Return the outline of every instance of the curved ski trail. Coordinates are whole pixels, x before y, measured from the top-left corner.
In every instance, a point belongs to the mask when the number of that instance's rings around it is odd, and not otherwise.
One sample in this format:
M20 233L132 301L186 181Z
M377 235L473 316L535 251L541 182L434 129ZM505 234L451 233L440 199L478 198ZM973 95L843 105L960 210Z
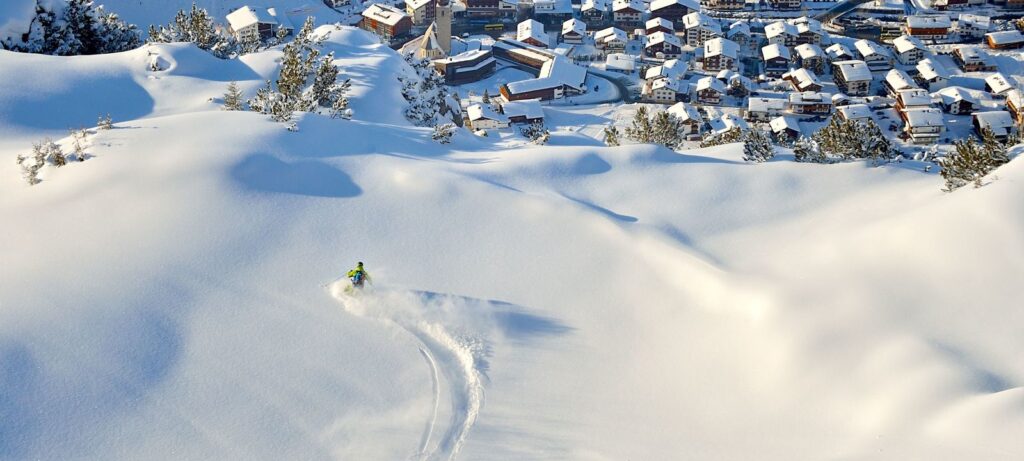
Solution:
M418 339L422 346L420 350L430 369L432 383L433 411L425 427L416 453L410 458L426 461L455 460L462 448L483 404L484 390L481 371L485 366L486 343L480 338L467 334L455 334L450 329L454 324L461 330L471 330L452 311L460 308L459 303L464 301L457 298L402 291L376 290L352 296L344 292L344 282L330 286L331 293L350 314L396 325ZM434 441L441 404L441 375L447 384L451 410L448 426L438 440Z

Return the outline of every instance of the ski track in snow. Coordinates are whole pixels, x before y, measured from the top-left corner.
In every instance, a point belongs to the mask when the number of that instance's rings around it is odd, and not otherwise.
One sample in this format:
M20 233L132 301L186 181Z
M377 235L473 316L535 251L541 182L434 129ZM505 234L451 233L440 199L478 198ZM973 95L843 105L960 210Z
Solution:
M484 389L480 370L485 341L471 336L453 335L441 322L447 319L445 310L452 308L442 304L457 301L456 297L437 299L413 292L387 291L366 292L357 297L345 293L346 282L338 282L331 286L331 293L349 313L360 317L369 318L396 325L418 339L422 345L420 349L430 368L433 384L433 410L420 441L419 452L410 458L428 461L455 460L463 446L484 402ZM436 426L441 396L440 373L447 383L452 411L448 428L434 446L431 442ZM427 319L427 314L440 315L441 319Z

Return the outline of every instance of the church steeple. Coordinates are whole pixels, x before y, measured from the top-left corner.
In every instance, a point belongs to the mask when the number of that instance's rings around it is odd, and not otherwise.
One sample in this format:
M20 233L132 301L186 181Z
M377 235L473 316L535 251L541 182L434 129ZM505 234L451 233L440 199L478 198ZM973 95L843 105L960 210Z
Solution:
M436 34L439 46L443 50L445 55L450 55L451 51L451 32L452 12L449 0L435 0L435 16Z

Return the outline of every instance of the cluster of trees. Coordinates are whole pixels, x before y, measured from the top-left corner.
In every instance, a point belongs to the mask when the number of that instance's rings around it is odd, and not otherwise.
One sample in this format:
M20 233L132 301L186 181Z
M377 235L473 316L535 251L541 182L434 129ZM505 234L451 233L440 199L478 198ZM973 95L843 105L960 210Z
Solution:
M942 168L940 173L945 181L946 190L951 192L972 182L977 187L982 186L982 179L995 169L1010 161L1006 145L997 139L992 132L986 129L982 132L982 136L980 141L972 137L955 141L955 151L943 158L940 163Z
M723 132L717 133L711 132L705 133L701 140L700 147L709 147L745 141L745 131L738 127L733 127Z
M434 131L432 135L433 140L441 144L448 144L450 143L455 132L455 125L451 123L442 123L434 126Z
M679 120L665 111L660 111L650 116L645 106L641 106L635 113L631 125L625 129L625 136L634 142L659 144L671 149L678 147L684 138ZM617 131L613 139L618 142ZM608 134L606 131L606 142Z
M876 165L883 161L889 161L899 156L899 152L886 137L876 123L870 119L862 121L843 119L833 116L828 125L814 134L811 138L801 137L794 145L795 160L803 162L828 163L848 160L869 159Z
M419 59L411 55L406 55L405 59L415 72L414 76L399 75L398 79L402 86L402 95L409 104L405 111L405 117L417 126L435 126L438 122L438 115L449 112L447 100L449 95L442 76L435 69L429 60Z
M212 16L204 9L198 7L194 2L189 11L179 10L173 21L165 26L149 25L147 43L164 43L187 42L193 43L198 47L220 58L229 58L236 54L238 46L234 38L218 31L216 27Z
M71 152L66 154L58 144L48 138L33 144L30 155L20 155L16 156L16 163L21 167L23 179L30 185L35 185L41 182L39 175L45 165L51 165L58 168L66 165L70 161L76 161L81 162L86 160L88 156L85 151L85 143L89 133L84 129L70 131L72 146Z
M92 0L64 0L57 2L42 0L35 0L35 15L30 22L28 30L19 37L10 37L0 40L0 48L12 51L67 56L100 54L126 51L139 47L141 42L136 26L124 22L115 14L105 12L102 6L96 6Z
M550 137L549 130L542 124L544 123L533 123L521 128L520 131L524 137L528 138L533 144L543 145L547 143Z
M346 95L351 86L350 79L341 80L338 68L334 64L333 51L321 57L318 49L326 37L316 37L313 30L313 18L309 17L293 42L285 45L278 79L272 84L269 80L247 103L251 110L269 115L276 121L289 124L289 129L295 129L295 125L291 121L294 112L306 112L329 113L332 118L351 118L351 113ZM224 97L226 110L242 110L241 93L233 82Z

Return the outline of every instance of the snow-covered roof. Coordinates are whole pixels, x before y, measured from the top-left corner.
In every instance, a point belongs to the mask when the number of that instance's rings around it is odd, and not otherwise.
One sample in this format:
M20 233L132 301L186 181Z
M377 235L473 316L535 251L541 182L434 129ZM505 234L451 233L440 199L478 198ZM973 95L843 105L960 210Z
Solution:
M406 0L407 7L414 9L412 10L417 10L429 4L434 2L434 0Z
M494 120L508 123L508 119L507 115L501 114L493 110L490 105L472 104L467 109L467 115L470 121L475 121L483 119Z
M657 79L652 82L651 85L652 90L661 89L669 89L677 93L681 92L680 81L677 80L661 78L662 79Z
M949 28L951 25L951 19L946 15L914 15L906 17L906 25L911 28L923 28L927 29L938 28Z
M855 56L853 52L850 48L845 45L841 43L836 43L827 47L825 51L829 58L834 60L841 58L849 58Z
M719 23L703 13L695 11L683 16L682 20L685 28L688 29L692 29L698 27L709 30L717 34L721 34L721 27Z
M985 34L986 39L990 42L996 45L1004 45L1024 42L1024 34L1017 30L1008 30L1006 31L992 32Z
M717 79L709 76L701 78L697 81L696 88L697 91L700 91L708 89L712 89L718 92L723 93L727 90L724 83Z
M1009 134L1015 126L1012 116L1008 111L989 111L987 112L978 112L971 114L978 123L979 128L983 129L988 128L995 134L1000 136Z
M897 91L897 98L902 102L904 107L908 108L917 107L928 107L932 105L933 101L929 93L925 90L918 88L910 88Z
M854 45L857 50L865 59L873 56L891 57L891 53L886 49L880 45L872 41L864 39L860 39L855 42Z
M647 30L653 29L659 27L666 28L670 30L674 30L674 24L670 21L664 18L658 17L656 18L652 18L645 22L645 26Z
M749 97L747 107L748 112L763 113L782 112L787 108L788 100L779 98L755 97Z
M823 28L821 22L815 19L804 16L791 21L791 23L795 25L797 33L800 34L811 33L819 35L823 35L826 33Z
M805 68L798 68L786 73L789 77L796 81L799 88L805 88L811 85L823 86L823 84L816 74Z
M918 128L923 127L944 127L944 122L942 113L939 109L931 108L914 108L903 111L907 126Z
M927 58L919 62L916 66L920 76L927 81L932 81L936 79L948 79L951 74L940 62Z
M905 71L898 69L891 69L885 76L885 81L893 91L898 91L906 89L918 88L918 85L913 80Z
M818 45L810 43L801 44L793 48L797 52L801 59L805 59L818 58L824 57L824 52Z
M763 47L761 51L764 60L766 61L779 58L782 58L788 61L791 59L789 49L779 44L770 44Z
M709 124L713 132L718 133L723 133L733 128L738 128L742 130L748 130L749 126L746 121L735 114L729 113L718 118L710 119Z
M702 120L698 110L693 105L683 102L678 102L667 109L668 113L681 121L700 121Z
M671 59L666 61L661 65L652 67L648 69L644 76L645 79L650 79L663 77L676 79L687 71L688 67L687 61L683 61L676 59Z
M764 28L766 37L770 39L784 34L789 35L798 35L797 29L794 25L784 21L776 21L765 26Z
M650 4L650 9L652 12L675 5L680 5L692 10L700 10L700 5L697 0L653 0Z
M565 86L581 90L585 88L585 81L587 73L587 69L573 63L563 55L555 55L543 64L537 78L512 82L507 84L507 88L514 93L522 93L556 87Z
M545 33L543 24L533 19L528 19L518 24L517 29L517 41L524 42L531 38L541 43L548 44L548 35Z
M727 34L727 39L737 35L742 35L751 36L751 31L749 25L744 21L736 21L731 24L728 29Z
M769 125L772 131L777 134L786 130L790 130L800 133L801 129L796 118L789 116L780 116L770 120Z
M570 33L574 33L582 36L586 34L586 24L578 19L573 18L563 22L562 29L562 36Z
M638 0L615 0L613 4L613 11L618 12L629 9L638 12L643 12L644 8L643 3Z
M1007 92L1006 97L1008 103L1013 105L1016 108L1024 108L1024 91L1018 89L1014 89Z
M967 63L973 63L986 62L991 59L989 54L983 50L973 47L962 46L955 49L955 52L958 53L962 60Z
M837 68L842 75L845 81L868 81L872 80L872 76L870 70L865 62L860 60L848 60L846 61L841 61L833 62L833 66Z
M846 120L852 120L873 119L870 107L865 104L852 104L850 105L840 106L836 109Z
M789 102L791 105L798 104L810 104L831 103L832 94L823 92L804 91L806 92L798 92L790 93L788 97Z
M905 35L901 35L893 40L892 44L897 53L904 53L915 49L919 49L927 51L928 49L921 41L921 40L916 37Z
M582 4L581 8L581 12L585 12L590 10L607 11L610 2L606 0L585 0Z
M978 104L977 100L969 91L962 87L956 86L944 88L935 93L943 102L945 104L950 104L959 100L967 101L973 104Z
M704 47L704 58L720 55L736 59L738 55L739 45L731 40L720 38L714 38L705 42Z
M614 40L625 42L629 39L625 31L615 27L609 27L596 32L594 36L595 41L599 43L606 43Z
M404 18L408 16L405 12L390 5L376 3L371 5L363 11L362 15L363 17L372 19L389 26L395 26Z
M989 30L991 23L991 18L987 16L965 13L960 13L957 20L958 24L958 28L961 28L965 25L971 25L972 27L984 30Z
M652 34L648 37L648 41L644 48L647 48L664 43L677 47L681 47L681 43L678 37L661 31L659 31Z
M605 65L606 70L613 69L623 71L633 71L636 66L636 61L633 56L623 53L612 53L607 55Z
M984 79L986 84L993 94L1001 94L1014 88L1013 84L1001 73L995 73Z
M246 5L228 14L226 18L232 30L237 31L256 24L269 24L278 25L277 18L264 8L256 8Z
M511 117L524 116L528 119L537 119L544 118L543 109L538 99L512 101L504 103L501 107L505 116L511 118Z

